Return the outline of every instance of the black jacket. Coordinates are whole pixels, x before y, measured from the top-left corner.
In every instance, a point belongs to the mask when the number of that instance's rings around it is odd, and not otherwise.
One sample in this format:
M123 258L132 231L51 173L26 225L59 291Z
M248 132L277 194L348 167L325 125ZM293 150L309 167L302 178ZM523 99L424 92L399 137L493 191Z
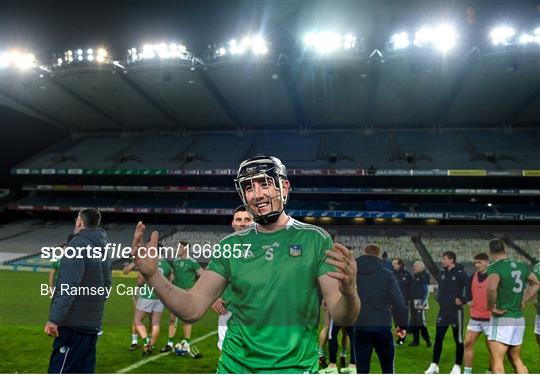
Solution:
M365 255L360 257L356 260L358 269L357 276L357 287L362 306L355 326L360 328L375 327L386 327L391 328L392 324L392 315L396 320L396 325L404 327L407 325L407 308L397 282L390 271L384 268L381 260L375 256Z
M81 332L97 334L102 322L106 294L94 294L90 293L74 295L60 291L62 284L66 285L70 292L73 288L87 287L97 291L97 288L110 288L112 280L110 259L102 262L102 258L89 258L84 250L82 259L71 257L71 252L66 254L71 258L63 256L49 315L49 321L60 326L66 326ZM98 228L96 229L83 229L68 243L67 247L80 248L85 248L89 245L93 248L104 248L108 241L104 229Z
M461 264L455 264L457 265L450 270L444 268L439 275L439 285L436 298L442 311L449 311L462 309L462 305L455 305L455 299L459 298L462 303L465 304L467 300L466 296L469 283L469 277Z
M404 299L406 303L410 300L410 290L412 278L412 276L410 272L403 268L398 271L393 270L393 274L397 281L402 294Z
M428 298L429 292L428 288L430 280L430 275L426 270L413 274L412 277L409 291L410 293L410 299L411 301L415 299L420 299L426 303Z

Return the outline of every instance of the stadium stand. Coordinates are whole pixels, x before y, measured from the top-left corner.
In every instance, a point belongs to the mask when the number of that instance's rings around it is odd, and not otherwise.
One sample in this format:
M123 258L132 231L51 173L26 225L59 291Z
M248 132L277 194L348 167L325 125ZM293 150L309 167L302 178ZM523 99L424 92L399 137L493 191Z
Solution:
M343 131L345 132L300 134L295 132L252 133L244 135L222 134L179 135L175 134L147 135L135 137L131 136L94 136L78 139L70 139L22 164L18 168L163 168L194 169L236 168L238 162L250 156L269 153L279 156L291 168L349 168L406 169L474 168L495 170L502 169L537 168L540 162L536 141L538 134L532 131L521 132L511 135L482 131L452 132L436 135L425 132L401 132L366 135L361 132Z

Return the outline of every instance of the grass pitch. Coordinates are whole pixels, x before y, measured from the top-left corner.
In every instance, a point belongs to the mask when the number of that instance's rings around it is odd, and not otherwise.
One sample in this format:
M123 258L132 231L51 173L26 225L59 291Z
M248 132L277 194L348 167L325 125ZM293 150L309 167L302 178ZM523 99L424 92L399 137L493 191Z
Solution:
M46 373L53 339L46 336L43 332L44 325L47 320L50 301L48 297L40 295L40 283L47 283L47 274L38 272L18 272L1 270L0 275L0 359L0 373ZM131 341L131 326L132 316L131 297L118 295L113 291L106 307L103 325L104 334L98 338L96 373L113 373L124 370L130 373L215 373L219 352L217 348L217 334L212 334L217 328L217 315L211 310L193 327L192 339L203 338L197 344L204 357L196 360L189 357L179 357L173 354L161 356L143 357L139 349L133 352L127 351ZM431 361L432 350L423 345L412 349L407 346L411 339L409 337L405 346L396 348L395 366L398 373L423 373ZM535 311L533 304L529 304L526 311L527 328L521 356L531 373L540 373L540 349L536 343L533 330ZM450 329L444 341L444 348L440 366L441 373L449 372L454 362L454 344ZM488 367L488 359L485 341L481 338L475 349L475 359L473 371L477 373L485 373ZM167 342L168 313L163 313L162 318L161 334L156 346L158 350ZM433 341L435 333L434 324L437 311L437 303L433 300L428 315L429 330ZM113 286L122 283L135 286L134 280L127 278L114 278ZM381 373L377 358L373 355L371 372ZM181 339L182 327L178 326L177 341ZM507 363L507 372L513 371Z

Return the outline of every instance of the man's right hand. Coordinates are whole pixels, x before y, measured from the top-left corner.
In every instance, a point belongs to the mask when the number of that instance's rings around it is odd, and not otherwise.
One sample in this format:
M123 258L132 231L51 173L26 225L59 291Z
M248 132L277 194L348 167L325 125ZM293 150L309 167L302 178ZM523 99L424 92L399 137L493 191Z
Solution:
M221 298L219 298L212 304L211 308L217 313L221 315L224 315L228 313L228 312L225 307L224 302L225 301Z
M494 306L491 311L496 314L501 315L505 314L508 310L504 309L499 309L495 306Z
M152 232L150 240L146 246L144 246L143 241L144 234L146 227L140 220L137 225L134 233L134 237L132 245L132 250L131 254L139 271L145 278L147 280L153 276L157 271L157 267L159 256L152 256L155 255L159 255L158 243L159 237L159 233L156 231ZM148 257L148 248L155 248L156 250L151 253L152 257Z

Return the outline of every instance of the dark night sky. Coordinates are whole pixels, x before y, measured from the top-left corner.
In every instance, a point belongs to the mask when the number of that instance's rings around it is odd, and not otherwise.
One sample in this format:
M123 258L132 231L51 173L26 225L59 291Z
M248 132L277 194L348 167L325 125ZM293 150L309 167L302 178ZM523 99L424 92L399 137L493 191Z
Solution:
M471 5L475 8L478 21L492 24L498 20L532 25L540 23L540 1L535 0L525 1L516 0L494 1L481 0L471 1L309 1L286 0L278 1L138 1L134 0L86 1L77 0L65 1L53 1L1 0L0 5L0 34L1 50L17 46L25 46L45 62L55 52L62 52L68 49L98 45L104 45L114 54L115 59L121 59L127 48L148 42L174 40L182 42L195 52L202 52L209 43L221 42L243 35L248 31L260 31L281 49L285 49L310 27L317 26L335 28L354 32L358 35L368 36L373 41L373 33L384 29L413 28L424 22L447 18L460 24L464 21L466 8Z
M470 1L319 1L315 2L290 0L274 1L143 1L127 0L93 1L1 0L0 5L0 52L16 47L34 52L41 63L51 63L53 53L69 49L105 46L115 59L123 59L127 48L147 43L166 41L181 42L198 55L202 53L208 44L221 42L253 32L259 31L271 41L271 49L287 53L297 51L299 38L311 28L324 27L343 32L352 32L365 37L369 48L382 47L390 34L405 28L412 31L424 23L450 19L463 34L472 33L485 37L484 32L498 22L505 22L530 29L540 26L540 0ZM5 181L9 168L68 134L31 118L15 113L0 104L0 178ZM476 24L467 26L465 14L468 6L473 6L476 14Z

